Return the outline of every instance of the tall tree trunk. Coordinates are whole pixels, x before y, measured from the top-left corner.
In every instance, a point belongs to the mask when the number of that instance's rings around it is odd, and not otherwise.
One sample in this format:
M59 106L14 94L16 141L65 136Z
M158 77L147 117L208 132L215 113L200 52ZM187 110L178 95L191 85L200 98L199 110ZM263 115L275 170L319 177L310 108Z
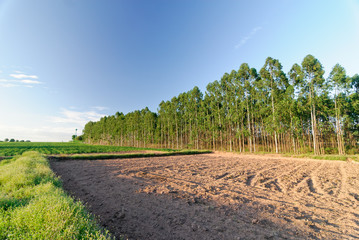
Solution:
M295 141L294 132L292 116L292 111L290 111L290 122L291 134L292 142L293 152L296 153Z
M251 123L249 109L248 99L247 102L247 117L248 131L249 135L248 137L249 151L252 152L252 146L251 131Z
M337 105L336 96L335 97L335 104L336 120L337 138L338 149L338 153L341 155L345 154L345 150L343 142L343 135L341 130L340 121L340 110Z
M252 114L252 126L253 140L253 152L256 152L256 138L255 127L254 120L253 111Z

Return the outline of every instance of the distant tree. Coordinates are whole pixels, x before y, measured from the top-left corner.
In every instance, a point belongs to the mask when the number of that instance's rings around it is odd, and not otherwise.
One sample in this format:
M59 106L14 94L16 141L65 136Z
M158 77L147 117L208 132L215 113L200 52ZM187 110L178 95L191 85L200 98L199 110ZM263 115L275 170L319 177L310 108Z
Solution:
M30 140L26 140L25 142L32 142Z
M24 142L24 140L20 140L20 142Z
M9 142L15 142L15 139L12 138L12 140L11 138Z
M78 136L73 140L82 141L83 141L83 136L81 135L79 136Z
M16 142L19 142L19 140L16 140Z
M76 139L76 135L72 135L72 140L75 140Z
M4 139L5 142L9 142L9 139L7 138Z

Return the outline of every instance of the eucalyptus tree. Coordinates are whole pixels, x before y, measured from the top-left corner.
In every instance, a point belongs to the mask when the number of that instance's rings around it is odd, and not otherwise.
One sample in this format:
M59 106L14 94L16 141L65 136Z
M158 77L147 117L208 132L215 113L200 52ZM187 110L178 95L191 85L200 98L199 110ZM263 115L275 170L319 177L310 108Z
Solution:
M174 116L173 115L172 102L170 101L163 101L159 104L158 115L158 125L160 129L160 138L161 146L168 147L168 148L173 147L174 142L174 138L173 133L174 131L173 126L173 122L172 120Z
M254 100L253 106L254 110L251 113L255 115L252 119L256 118L252 125L256 125L258 136L258 144L261 144L263 149L268 147L267 141L268 141L266 130L264 123L264 119L268 116L268 110L271 110L267 107L269 106L269 102L268 93L265 82L253 71L257 71L256 70L252 68L252 75L257 76L255 81L253 83L252 93L252 97ZM253 134L257 135L256 133Z
M353 92L357 94L359 94L359 75L357 74L355 74L351 79L351 87L353 88Z
M212 138L212 146L213 150L216 150L216 140L218 136L218 132L220 124L220 117L218 117L218 114L220 106L220 102L219 98L218 89L219 84L217 80L213 82L210 82L206 87L205 97L205 101L208 105L207 106L209 114L210 123L210 127Z
M125 115L121 112L116 112L115 115L115 126L113 130L113 132L117 137L117 144L121 146L123 146L125 138L125 123L124 125L125 119Z
M350 102L348 112L349 117L350 115L350 121L351 119L350 126L351 132L353 139L350 143L354 146L358 144L359 144L359 75L355 74L351 79L351 87L352 91L349 97Z
M239 97L239 110L238 114L243 116L245 114L241 110L245 109L247 130L246 133L248 142L249 152L256 152L255 123L254 116L256 115L254 112L254 108L258 99L256 98L260 95L257 94L258 90L259 89L255 89L255 83L258 79L258 75L255 68L250 68L247 63L242 63L238 71L236 84L237 90L237 94L243 97ZM243 120L242 116L242 125L244 125Z
M249 67L247 63L242 63L239 68L236 81L237 93L239 95L238 108L239 109L238 113L241 119L241 126L243 135L247 137L248 147L249 147L249 151L252 152L252 145L250 117L250 110L249 103L250 99L251 85L250 81L251 77L251 72ZM245 112L247 116L247 123L244 122L245 118ZM244 144L243 145L243 151L245 151ZM246 132L244 129L245 124L246 126Z
M181 144L181 148L183 148L184 144L186 144L186 138L185 140L186 134L186 125L187 127L186 121L186 117L185 119L186 113L186 107L185 103L187 98L187 93L181 93L177 98L177 108L179 120L180 139Z
M219 81L217 81L217 80L213 82L208 84L206 89L208 89L206 93L208 96L210 104L210 112L212 117L211 120L213 135L212 133L213 141L213 148L215 149L219 149L218 145L216 148L218 137L220 137L221 147L223 147L223 144L222 131L224 127L222 116L224 116L221 114L223 106L223 96L221 91L221 87Z
M248 82L245 87L249 89L250 97L250 108L251 122L251 129L253 141L253 152L256 152L256 124L256 118L259 118L258 113L259 115L259 109L255 107L259 106L261 106L257 104L260 102L260 97L264 97L262 96L264 95L260 94L262 89L257 88L262 86L259 84L257 84L260 78L255 68L251 68L250 71L250 77Z
M330 73L328 80L331 87L334 91L335 115L335 122L337 137L338 152L340 155L345 154L345 148L344 143L342 126L343 122L343 106L345 103L346 94L349 89L349 83L350 85L349 79L346 75L345 69L340 65L336 64Z
M324 71L322 66L318 59L311 55L307 55L303 60L301 66L302 64L302 79L300 82L302 90L302 94L308 96L309 103L310 107L311 125L313 144L314 154L320 154L318 131L317 122L317 114L316 109L318 94L320 94L320 90L324 83L324 79L323 77Z
M233 125L233 116L236 114L234 113L235 107L234 103L235 101L235 89L233 85L234 84L234 80L236 77L236 71L233 70L230 74L226 73L225 73L221 79L220 83L221 87L221 93L223 97L223 104L222 113L224 121L224 126L226 135L227 145L229 142L229 150L232 151L232 147L233 141L232 143Z
M299 86L303 78L303 73L301 67L301 66L296 63L292 66L292 67L288 74L288 75L290 82L289 86L287 90L287 94L289 103L290 123L290 129L292 140L292 146L293 152L297 152L296 145L296 138L298 137L299 131L299 127L300 119L298 111L298 104L295 100L299 97L297 96L296 95L296 90L298 90L298 86Z
M144 147L146 147L146 145L154 142L155 131L156 125L157 115L149 110L148 107L146 107L140 111L140 115L142 130L142 135L141 139Z
M270 93L269 94L271 99L272 117L272 127L274 135L275 149L276 154L279 152L277 131L278 133L278 123L276 110L275 106L281 98L283 92L288 84L288 81L283 71L282 70L282 66L279 60L268 57L266 60L264 65L260 71L261 77L267 84Z
M175 97L174 96L171 100L171 111L175 126L176 142L176 147L178 150L179 146L179 141L180 143L179 136L180 129L179 118L180 118L179 113L179 98Z
M200 121L201 119L200 129L202 133L202 142L204 143L202 146L203 148L208 149L213 148L214 140L213 130L212 125L212 109L210 105L210 99L207 93L207 91L204 96L203 101L201 101L200 114Z
M199 148L199 114L202 98L203 100L203 95L202 93L196 85L193 89L188 92L189 101L188 102L188 113L189 111L190 133L191 138L192 142L195 138L194 144L197 149Z

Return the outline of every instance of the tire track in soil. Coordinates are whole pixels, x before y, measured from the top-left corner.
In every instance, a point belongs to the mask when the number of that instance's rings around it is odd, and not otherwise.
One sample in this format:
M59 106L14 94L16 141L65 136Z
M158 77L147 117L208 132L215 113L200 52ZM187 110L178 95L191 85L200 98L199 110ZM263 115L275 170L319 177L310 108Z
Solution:
M280 172L284 170L284 171L289 168L293 165L294 167L295 163L291 163L285 162L281 164L273 167L269 167L257 172L252 178L250 176L247 182L247 185L252 187L255 186L262 184L262 183L271 179L274 178L273 175L275 176L277 172Z
M322 163L318 164L316 163L313 170L307 174L309 175L307 176L302 178L296 185L292 190L292 192L305 192L303 193L309 192L316 193L316 190L314 186L313 185L313 179L317 171L318 171L323 167L324 163L323 161Z
M285 186L286 192L292 192L297 190L301 185L306 183L306 180L315 169L317 169L320 164L314 163L310 163L306 162L294 171L292 171L288 174L287 174L282 177L282 181Z
M208 173L213 179L218 181L219 180L223 178L224 180L233 182L234 183L243 183L247 184L248 181L255 176L256 173L265 169L275 167L278 163L278 161L269 161L264 164L262 162L253 159L253 161L239 162L235 162L237 163L233 164L225 169L219 168L217 166L213 166L218 169L219 173L215 175L213 175L213 171L209 167L208 169Z
M300 164L294 168L290 168L288 172L283 172L285 173L280 174L272 179L269 179L261 183L260 185L270 189L272 189L272 187L270 186L274 185L275 189L281 192L287 192L287 189L286 189L282 180L283 177L286 176L293 174L291 173L296 173L297 170L301 168L303 168L301 167L307 164L305 163L301 163L303 164Z
M316 174L316 179L318 180L318 184L323 191L322 194L326 196L336 197L336 192L338 192L342 184L342 177L340 173L340 167L338 163L334 162L335 163L331 164L326 163L325 171L317 171Z
M309 192L314 194L325 195L325 193L323 189L320 186L318 182L318 172L323 168L326 163L324 162L322 162L322 163L316 170L312 172L308 178L306 180L307 185Z
M347 189L348 187L347 182L347 178L346 169L345 171L344 167L342 163L340 166L340 172L341 178L340 187L338 189L337 193L334 195L337 197L343 199L347 197Z
M256 180L256 177L258 177L258 174L262 173L264 171L274 168L278 167L279 161L274 161L269 163L267 162L264 164L257 160L256 162L255 160L255 168L254 168L250 165L245 167L250 169L248 170L247 170L246 174L243 174L241 175L245 177L245 184L249 186L253 186L252 182ZM284 165L286 164L281 164Z

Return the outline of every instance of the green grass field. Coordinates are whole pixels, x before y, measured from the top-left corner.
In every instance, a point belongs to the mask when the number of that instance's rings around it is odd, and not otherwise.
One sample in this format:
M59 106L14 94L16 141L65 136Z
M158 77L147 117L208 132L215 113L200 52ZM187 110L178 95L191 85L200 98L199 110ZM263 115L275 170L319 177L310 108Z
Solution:
M168 152L175 151L170 149L156 149L144 148L126 147L114 146L94 145L90 145L79 142L0 142L0 156L12 156L19 155L27 151L36 151L47 155L52 154L70 154L93 153L98 153L121 152L125 151L146 150L154 150Z
M92 215L87 212L81 202L75 201L63 191L60 180L56 177L49 167L48 160L40 154L36 152L27 152L20 156L17 156L11 159L4 160L0 162L0 239L112 239L109 233L98 225Z

